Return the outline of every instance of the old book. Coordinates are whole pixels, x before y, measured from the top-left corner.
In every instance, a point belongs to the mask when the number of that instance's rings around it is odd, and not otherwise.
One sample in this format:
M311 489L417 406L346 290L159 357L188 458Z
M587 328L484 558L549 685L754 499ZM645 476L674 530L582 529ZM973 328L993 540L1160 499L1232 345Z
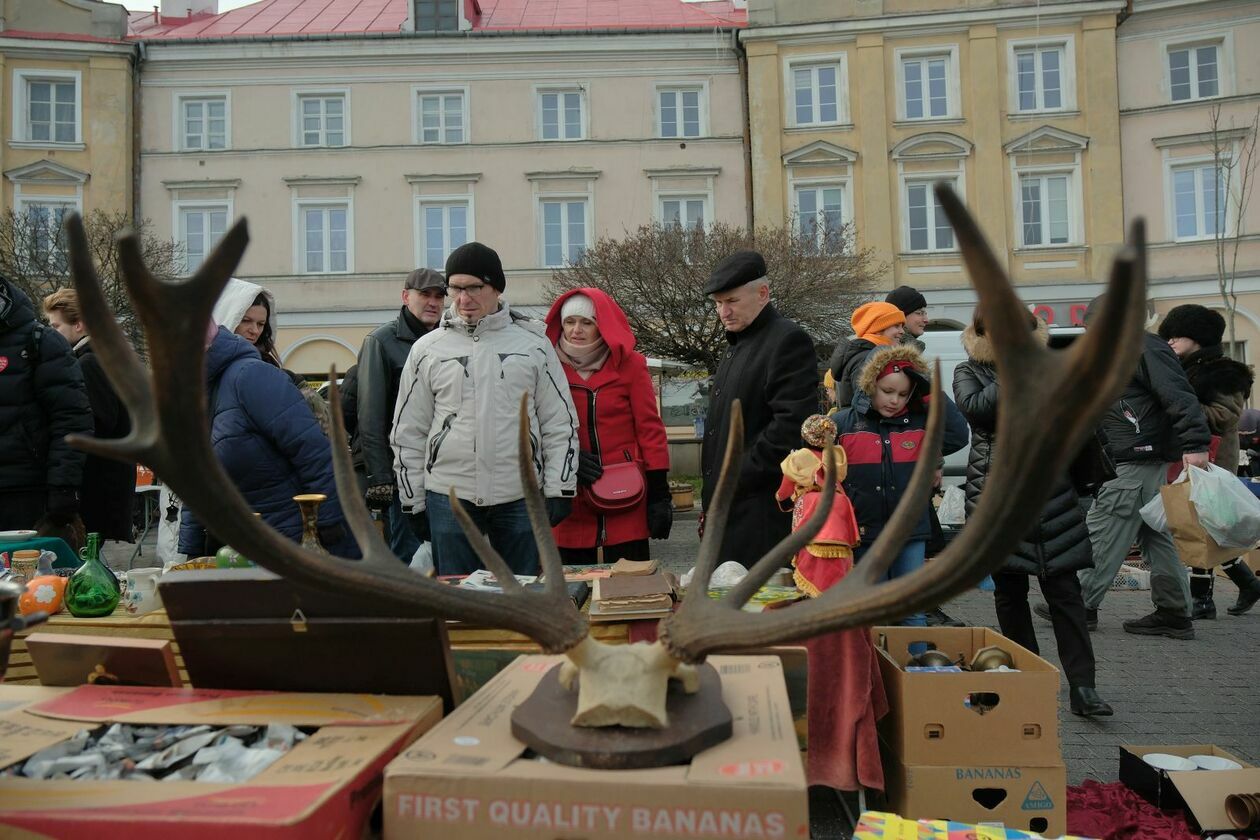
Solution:
M655 574L659 569L659 561L655 559L640 561L634 561L623 558L616 561L611 568L611 575L615 577L624 575L637 576L643 576Z
M594 606L598 606L600 613L624 612L637 612L659 609L671 609L673 601L673 588L663 574L641 576L620 576L597 580L595 584Z

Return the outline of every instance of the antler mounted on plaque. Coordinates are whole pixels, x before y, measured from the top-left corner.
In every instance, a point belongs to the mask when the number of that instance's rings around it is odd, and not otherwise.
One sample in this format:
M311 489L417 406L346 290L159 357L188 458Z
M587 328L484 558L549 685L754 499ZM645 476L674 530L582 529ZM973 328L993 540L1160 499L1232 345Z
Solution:
M742 453L742 424L737 406L692 585L680 610L662 622L657 644L608 646L589 637L587 622L567 597L561 564L529 454L528 430L522 404L520 458L522 484L546 582L542 593L523 589L453 496L455 514L481 560L503 582L503 594L463 590L423 577L400 564L372 524L353 473L337 393L333 390L333 459L343 510L364 556L357 562L308 552L257 520L218 462L210 444L204 384L204 337L211 310L249 240L244 219L236 224L194 276L182 284L159 282L146 270L134 235L119 240L121 268L150 345L150 367L146 369L124 338L100 290L81 220L73 215L67 222L74 280L96 352L134 421L130 436L113 442L74 436L75 446L99 455L143 462L162 476L211 531L267 569L307 586L367 594L388 603L424 606L438 615L512 630L533 638L545 651L568 655L561 679L579 686L576 726L666 727L665 700L669 678L680 677L686 689L694 689L694 666L711 653L803 639L834 630L892 621L963 592L999 566L1034 522L1050 490L1045 465L1066 465L1130 376L1140 351L1144 312L1145 254L1143 226L1135 223L1129 244L1115 259L1106 303L1085 337L1067 351L1053 352L1036 343L1025 327L1025 313L1002 268L962 204L946 186L936 192L953 225L993 341L1002 378L996 455L986 492L964 530L942 555L912 574L885 583L881 580L929 498L934 458L920 458L907 491L887 527L855 571L820 597L785 610L754 614L740 609L774 571L809 541L827 518L832 497L829 493L806 525L779 543L719 602L707 597L708 582L718 561ZM944 419L937 401L929 412L926 452L939 451ZM829 454L825 467L829 478L835 463Z

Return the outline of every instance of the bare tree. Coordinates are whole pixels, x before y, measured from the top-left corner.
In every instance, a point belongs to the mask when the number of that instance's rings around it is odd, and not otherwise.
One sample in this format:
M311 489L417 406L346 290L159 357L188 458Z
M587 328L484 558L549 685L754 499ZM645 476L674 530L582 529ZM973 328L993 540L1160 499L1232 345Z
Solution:
M94 210L84 218L90 255L97 266L106 300L125 333L142 357L146 354L142 327L122 282L116 242L120 235L133 231L140 236L142 257L159 280L174 280L182 271L182 254L177 243L151 236L151 223L147 219L135 224L126 213ZM67 252L61 227L62 213L49 211L19 212L5 210L0 216L0 272L24 290L38 311L43 297L58 289L71 286Z
M613 297L626 313L640 351L651 356L687 363L714 373L725 349L724 331L702 289L716 263L739 249L755 249L765 257L774 305L785 316L800 323L823 349L849 333L849 314L868 296L886 267L875 263L871 249L857 249L852 224L829 230L822 240L787 227L760 227L751 231L719 223L707 228L654 224L642 226L619 239L601 238L588 248L577 262L554 273L548 291L553 294L581 287L599 288Z
M1221 105L1217 102L1209 110L1210 140L1214 166L1218 179L1215 200L1213 230L1218 286L1225 308L1231 355L1241 361L1236 338L1235 326L1238 301L1235 287L1238 257L1243 238L1243 222L1252 194L1257 163L1257 140L1260 133L1260 107L1256 110L1247 126L1241 129L1236 127L1232 118L1228 127L1222 125ZM1231 203L1233 214L1231 226Z

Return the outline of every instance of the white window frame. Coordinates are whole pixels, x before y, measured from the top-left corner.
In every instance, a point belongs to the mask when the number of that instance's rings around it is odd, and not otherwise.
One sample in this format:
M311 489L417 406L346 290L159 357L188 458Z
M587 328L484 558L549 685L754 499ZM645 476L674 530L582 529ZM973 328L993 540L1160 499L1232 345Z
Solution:
M1065 35L1050 38L1009 40L1007 47L1008 115L1015 117L1053 113L1077 112L1078 108L1077 101L1077 79L1074 35ZM1061 105L1057 108L1036 107L1030 110L1020 109L1017 52L1027 49L1042 49L1056 47L1062 49L1062 58L1060 67ZM1042 96L1042 78L1038 73L1036 95L1039 101Z
M227 89L216 90L181 91L173 94L172 148L176 150L197 153L216 153L232 149L231 91ZM224 147L220 149L211 149L206 147L196 148L185 145L186 137L184 103L194 101L207 101L210 100L222 100L224 104Z
M84 115L81 71L37 68L15 68L12 73L12 139L9 144L20 147L81 150L85 148L83 139L84 133L83 119ZM73 82L75 93L75 134L74 141L36 140L29 137L29 102L28 83L45 81L57 84Z
M351 98L349 88L313 88L309 89L295 89L292 94L291 112L293 145L299 149L329 149L344 148L352 146L351 131ZM302 103L305 98L332 98L341 96L343 103L343 139L340 145L328 145L325 136L320 144L304 144ZM321 128L321 135L325 135L325 130Z
M847 52L793 56L783 59L784 113L784 125L789 128L815 128L851 125ZM796 117L794 70L817 66L832 65L838 67L837 86L837 120L798 123ZM816 101L814 111L818 109Z
M549 143L577 142L589 139L590 134L589 119L588 84L574 84L566 85L537 85L533 87L534 105L535 136L538 141ZM560 112L558 128L561 132L561 136L549 139L544 137L542 97L546 94L566 94L579 93L580 123L580 135L576 137L563 137L564 120L563 107Z
M25 216L29 205L43 205L64 206L70 211L82 214L82 197L81 192L73 196L39 195L24 194L19 193L14 196L14 211L17 216ZM66 266L69 266L69 252L67 247L64 253Z
M232 197L218 199L179 199L172 201L172 239L184 247L183 271L187 274L196 269L188 267L187 258L187 245L182 224L183 212L191 210L207 210L226 209L225 233L230 230L234 220L234 201ZM213 246L207 244L206 257L213 250Z
M935 214L931 213L928 227L930 244L926 250L912 250L911 245L909 209L909 190L911 186L926 185L930 209L935 207L936 198L932 191L935 183L943 181L951 184L960 199L965 202L965 185L964 166L960 163L957 169L938 172L913 172L899 174L899 192L901 240L901 253L914 256L928 254L957 253L959 249L956 233L952 233L953 244L949 247L937 247L936 240Z
M295 274L314 276L354 274L354 203L352 194L343 197L323 198L293 198L293 262ZM311 271L307 269L304 218L304 211L316 207L336 208L345 207L347 216L346 221L346 269L342 271Z
M464 145L470 143L471 115L470 87L466 85L438 86L417 86L411 87L413 142L417 145ZM445 139L446 130L444 109L442 113L442 125L440 129L441 139L437 141L427 141L423 138L421 98L429 96L442 96L456 94L462 96L462 139L458 141L449 141Z
M655 122L655 136L660 139L681 140L704 138L709 136L709 87L707 81L659 81L654 84L653 97L653 110ZM661 102L661 93L672 92L678 94L698 91L698 135L681 134L683 122L681 118L677 121L680 133L675 135L669 136L663 134L663 112ZM683 110L679 104L678 111Z
M1043 167L1027 166L1017 167L1014 179L1014 192L1015 224L1019 248L1036 250L1081 247L1081 204L1077 170L1075 166L1057 166ZM1043 178L1062 177L1066 179L1066 187L1068 239L1062 243L1049 243L1049 215L1042 212L1041 227L1044 241L1037 243L1030 243L1025 240L1023 196L1023 182L1025 178ZM1043 189L1041 210L1045 210L1049 193Z
M424 209L429 206L449 206L463 204L467 209L467 242L475 241L475 209L474 196L471 190L467 192L438 195L416 194L414 204L414 228L415 256L414 265L422 267L426 267L439 271L444 271L444 265L427 265L427 250L426 229L424 221ZM449 224L443 234L449 236Z
M1212 241L1216 239L1217 234L1209 232L1201 232L1193 236L1178 236L1176 225L1176 202L1174 178L1176 171L1189 168L1198 169L1217 164L1223 169L1230 166L1234 150L1231 143L1231 148L1219 162L1212 154L1172 158L1165 156L1164 164L1165 200L1165 213L1168 241L1182 243ZM1229 236L1236 219L1236 185L1233 178L1229 178L1230 183L1222 184L1226 189L1224 205L1224 235ZM1205 231L1203 207L1197 206L1196 218L1199 231ZM1200 189L1196 196L1196 205L1201 201L1202 195Z
M955 44L949 45L894 49L895 74L897 87L897 98L898 120L919 123L961 119L961 92L959 80L959 46ZM908 112L908 101L906 97L905 61L919 59L926 60L941 58L946 59L946 113L942 115L932 115L927 113L930 98L927 94L927 78L923 78L923 101L925 113L920 117L909 117Z
M1169 104L1178 104L1218 99L1233 94L1233 32L1228 31L1162 43L1163 85ZM1174 100L1172 92L1171 63L1171 52L1186 49L1192 50L1204 46L1215 46L1217 50L1217 94L1210 96L1199 96L1198 69L1197 60L1190 63L1191 83L1191 95L1188 99Z
M584 217L586 248L591 247L594 230L594 201L593 190L569 192L541 193L535 195L535 208L537 223L538 265L542 268L562 268L570 264L566 261L557 265L551 265L546 262L546 239L545 222L543 204L555 202L566 203L580 200L584 202ZM567 224L562 227L564 231L561 244L563 251L568 252Z
M842 226L853 223L853 178L849 177L805 177L797 178L789 177L788 183L789 215L791 228L794 234L799 235L799 204L797 200L798 190L838 188L842 190L841 205Z
M685 202L699 200L703 203L702 212L703 216L701 228L707 231L713 224L712 212L713 200L711 191L695 190L661 190L656 193L655 210L655 219L662 226L669 224L670 220L666 218L664 205L666 201L676 201ZM680 209L685 213L685 206L681 206ZM687 227L684 220L683 228Z

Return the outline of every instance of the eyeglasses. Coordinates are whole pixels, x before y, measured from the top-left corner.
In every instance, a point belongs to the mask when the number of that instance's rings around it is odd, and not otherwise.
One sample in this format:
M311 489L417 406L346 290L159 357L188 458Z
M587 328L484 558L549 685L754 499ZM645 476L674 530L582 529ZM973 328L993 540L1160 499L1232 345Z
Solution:
M471 297L476 297L486 288L487 284L481 283L463 286L451 285L447 285L447 292L453 297L458 297L461 293Z

